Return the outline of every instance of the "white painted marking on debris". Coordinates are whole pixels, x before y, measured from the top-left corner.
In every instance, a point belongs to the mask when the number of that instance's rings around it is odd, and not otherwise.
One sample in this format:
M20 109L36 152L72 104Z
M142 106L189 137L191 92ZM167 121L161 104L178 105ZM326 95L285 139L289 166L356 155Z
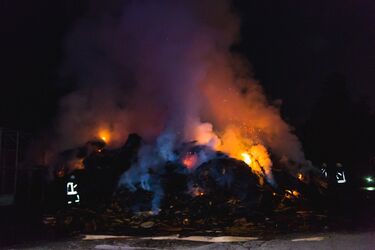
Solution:
M96 240L113 239L123 239L132 238L134 237L128 236L124 236L108 235L84 235L83 241L84 240Z
M308 238L300 238L290 240L293 242L310 241L321 241L325 239L324 237L310 237Z
M129 250L146 249L155 250L159 248L138 247L134 247L126 245L112 245L102 244L100 245L96 245L94 249L107 250Z
M172 240L187 241L206 242L215 243L236 242L241 242L255 240L259 239L256 237L245 237L225 236L216 237L202 236L196 236L180 237L177 235L173 235L169 236L151 237L142 238L142 239L161 240Z
M237 242L242 242L247 241L258 240L258 237L247 237L225 236L214 237L206 236L193 236L181 237L178 235L163 236L151 237L141 237L141 238L130 236L125 236L105 235L84 235L83 240L94 240L117 239L128 239L133 238L131 239L153 240L173 240L186 241L207 242L214 243Z

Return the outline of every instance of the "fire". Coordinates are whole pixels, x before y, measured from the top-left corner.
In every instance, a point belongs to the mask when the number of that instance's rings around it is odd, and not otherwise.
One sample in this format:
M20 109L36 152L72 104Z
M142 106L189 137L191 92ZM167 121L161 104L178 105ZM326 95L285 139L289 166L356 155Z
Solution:
M108 143L110 140L110 133L109 131L105 129L101 129L100 131L99 129L98 136L98 137L106 143Z
M188 169L192 169L196 165L198 160L196 155L191 153L189 153L185 155L182 161L183 165L185 165Z
M252 162L251 158L249 154L245 152L241 153L242 160L248 165L249 165L249 167Z
M226 129L224 133L220 135L220 144L215 149L223 152L227 154L231 157L244 161L251 169L255 173L259 175L267 174L266 175L271 177L271 172L272 162L266 146L259 142L254 141L251 134L244 134L241 129L235 126L230 126L232 127Z

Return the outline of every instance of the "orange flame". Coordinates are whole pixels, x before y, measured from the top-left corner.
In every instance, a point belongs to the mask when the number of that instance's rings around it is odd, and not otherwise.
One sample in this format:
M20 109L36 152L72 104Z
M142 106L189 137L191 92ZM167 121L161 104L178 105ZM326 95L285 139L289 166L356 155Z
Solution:
M196 165L198 160L196 155L195 154L187 153L189 154L185 155L182 161L183 165L184 165L189 169L191 169Z
M240 129L234 126L230 126L232 127L228 127L220 137L220 143L215 149L223 152L234 158L244 161L251 169L255 173L259 175L265 174L270 177L271 173L272 162L266 147L262 144L252 139L252 136L249 134L243 134Z
M244 152L242 153L241 154L242 160L248 165L250 166L252 162L251 158L249 154L245 152Z
M111 135L109 131L110 130L104 129L100 129L98 133L98 137L106 143L109 143L111 137L110 137Z

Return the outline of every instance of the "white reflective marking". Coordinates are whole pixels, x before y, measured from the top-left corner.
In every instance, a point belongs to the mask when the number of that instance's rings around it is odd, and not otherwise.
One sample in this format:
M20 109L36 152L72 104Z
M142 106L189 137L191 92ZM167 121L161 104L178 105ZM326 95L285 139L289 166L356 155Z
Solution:
M80 201L80 197L77 193L77 200L74 201L77 203L81 202Z
M74 201L75 203L79 203L80 201L80 196L77 191L78 190L74 190L77 188L78 184L76 184L73 182L67 182L67 195L70 196L76 196ZM68 201L68 204L72 204L72 201Z
M346 180L344 171L340 172L337 172L336 175L337 183L346 183Z
M328 173L327 173L326 169L322 168L321 171L323 175L327 178L328 177Z
M74 195L78 194L78 192L74 190L77 186L77 184L75 184L72 182L68 182L67 185L67 195Z
M100 245L96 245L94 249L107 250L133 250L150 249L161 249L159 248L140 247L134 247L127 245L114 245L102 244Z
M324 237L309 237L307 238L300 238L290 240L293 242L310 241L321 241L325 239Z

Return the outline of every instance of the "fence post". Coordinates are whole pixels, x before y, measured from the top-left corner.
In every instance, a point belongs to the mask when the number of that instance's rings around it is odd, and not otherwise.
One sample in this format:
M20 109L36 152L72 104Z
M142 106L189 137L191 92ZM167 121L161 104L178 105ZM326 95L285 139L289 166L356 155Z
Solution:
M21 132L17 131L16 142L16 147L15 164L15 169L14 182L14 186L13 191L14 195L16 195L17 187L18 172L19 156L19 141L20 133Z

